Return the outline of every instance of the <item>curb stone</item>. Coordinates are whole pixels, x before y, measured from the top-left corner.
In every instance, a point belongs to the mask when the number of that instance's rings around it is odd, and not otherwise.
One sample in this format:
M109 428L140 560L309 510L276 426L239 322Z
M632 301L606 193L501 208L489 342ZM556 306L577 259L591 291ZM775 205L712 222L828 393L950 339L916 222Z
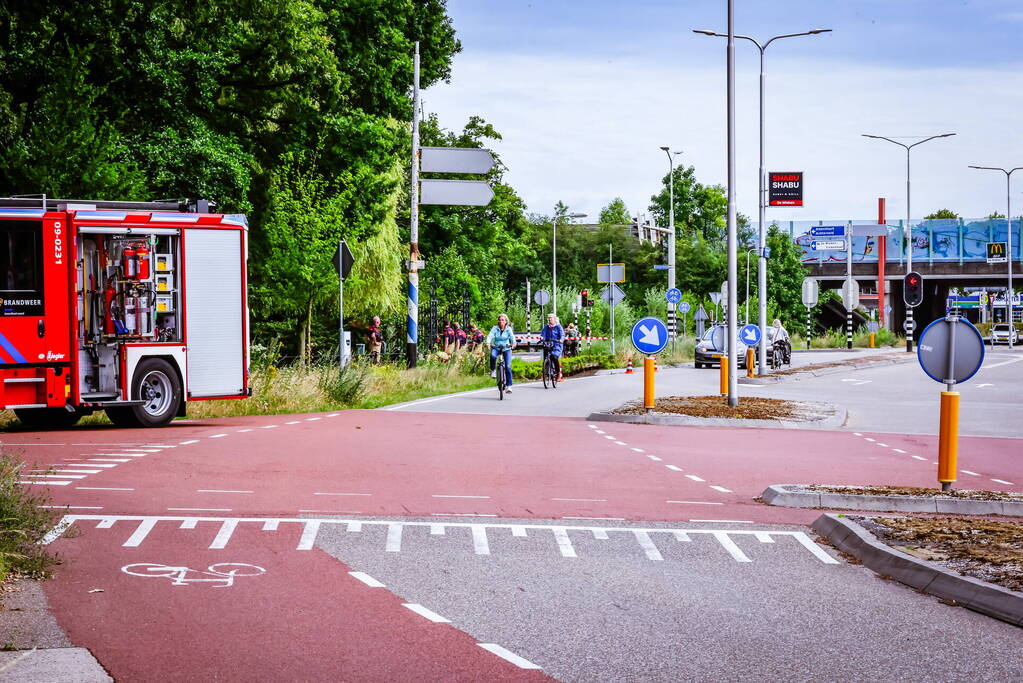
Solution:
M0 679L8 683L107 683L113 681L90 652L84 648L53 648L46 649L0 652Z
M863 511L947 513L953 514L1023 516L1023 501L987 500L976 500L947 497L924 497L889 495L867 495L832 493L805 489L805 485L797 484L770 485L761 495L762 500L769 505L790 507L844 509Z
M813 530L830 541L836 548L853 556L876 573L889 576L915 589L942 599L953 601L967 608L1018 626L1023 626L1023 594L970 577L962 576L939 565L912 557L881 542L862 526L842 516L828 513L821 516L810 525Z

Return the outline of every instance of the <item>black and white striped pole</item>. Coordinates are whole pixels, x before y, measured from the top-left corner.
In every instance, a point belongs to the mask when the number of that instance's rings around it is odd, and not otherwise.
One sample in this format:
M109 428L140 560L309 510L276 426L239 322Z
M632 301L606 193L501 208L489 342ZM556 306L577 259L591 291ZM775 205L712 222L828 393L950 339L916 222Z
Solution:
M809 278L804 278L802 285L802 304L807 308L806 321L806 348L810 349L811 325L811 311L813 307L817 305L819 294L819 287L816 280Z

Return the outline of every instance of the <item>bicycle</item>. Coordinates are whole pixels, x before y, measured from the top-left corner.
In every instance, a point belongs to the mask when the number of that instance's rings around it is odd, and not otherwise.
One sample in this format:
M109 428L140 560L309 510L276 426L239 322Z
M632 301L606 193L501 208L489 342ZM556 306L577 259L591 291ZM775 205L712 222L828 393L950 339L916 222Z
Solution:
M499 400L503 400L504 394L507 387L505 356L504 352L507 347L495 347L498 351L495 365L497 386L499 393Z
M545 390L549 385L556 389L558 377L558 373L556 369L556 365L550 352L555 343L548 341L541 344L544 349L544 357L541 375Z

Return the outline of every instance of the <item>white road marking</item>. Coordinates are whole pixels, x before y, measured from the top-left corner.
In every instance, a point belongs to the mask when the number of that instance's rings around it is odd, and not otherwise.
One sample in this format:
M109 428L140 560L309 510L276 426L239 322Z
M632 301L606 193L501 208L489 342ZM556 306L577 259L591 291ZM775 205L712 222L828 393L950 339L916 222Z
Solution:
M893 448L894 451L905 455L906 451L897 448Z
M243 429L237 430L238 433L242 433L251 432L254 430L250 428L246 428L248 429Z
M601 434L602 435L606 433L604 430L597 429L595 433L597 434Z
M127 458L90 458L89 461L92 462L115 462L120 463L131 462L131 459Z
M555 501L580 502L607 502L607 499L589 499L567 498L553 498L550 500Z
M276 428L279 426L277 425L267 425L260 427L263 429L267 429Z
M631 450L641 453L644 452L644 449L640 448L632 447Z
M694 481L699 482L705 482L705 480L695 475L687 474L686 477Z
M314 418L306 418L306 421L317 421L321 419L322 418L316 417L312 417Z
M76 489L79 490L94 490L117 491L134 491L134 488L123 488L101 487L89 487L77 486Z
M976 385L976 388L982 388L992 386L994 385L990 383L982 383Z
M875 439L868 437L864 437L866 441L871 442L875 442Z
M475 555L489 555L490 551L485 526L476 525L471 528Z
M120 453L158 453L162 450L151 448L97 448L96 450L105 452L116 451ZM112 452L107 454L113 454Z
M663 557L652 540L647 532L642 530L636 530L634 534L640 546L644 551L647 558L653 561L663 561Z
M983 365L981 369L991 369L999 367L1013 363L1023 360L1023 357L1014 357L1009 360L998 363L988 365L988 364ZM1003 355L999 357L1004 357Z
M338 413L332 413L334 414L329 414L324 417L326 417L331 418L336 417L340 414Z
M350 571L348 574L370 587L377 588L385 587L385 584L377 580L364 572L354 571Z
M966 474L974 476L982 476L978 474L978 473L963 469L960 471Z
M489 499L491 496L479 495L466 495L444 494L432 494L431 497L438 498L448 498L471 499Z
M80 463L64 462L66 463L54 464L53 467L86 467L93 468L97 467L102 468L112 468L118 465L114 464L86 463Z
M670 470L679 472L684 471L680 467L673 465L666 465L665 467Z
M359 493L337 492L314 492L313 495L330 496L370 496L373 494L367 493Z
M618 441L613 442L617 445L621 445L624 446L628 445L624 442L620 441Z
M853 435L858 436L863 436L862 434L857 432L853 432Z
M876 442L875 445L882 447L888 448L889 446L886 444L878 442Z
M710 485L710 489L711 488L720 492L725 493L732 493L732 491L726 488L716 485Z
M37 473L53 472L62 473L60 472L71 473L92 474L104 471L100 469L64 469L52 468L48 470L30 470L30 472L39 472Z
M591 520L614 521L624 521L625 518L615 517L599 517L577 516L563 516L562 519L575 520Z
M685 504L708 505L722 505L725 503L719 502L714 502L692 501L681 501L669 500L665 503L674 504Z
M1002 484L1007 485L1015 485L1011 482L999 479L992 478L991 481Z
M467 528L471 531L475 551L490 550L483 544L488 530L511 530L514 537L525 537L528 529L534 530L533 538L542 537L542 532L549 532L556 543L562 558L577 558L568 531L587 532L599 539L608 539L610 533L631 535L650 557L654 559L644 540L657 534L670 533L679 541L691 541L694 535L713 536L736 561L751 561L736 546L731 536L753 536L765 544L765 538L792 536L824 562L830 564L836 564L801 531L767 530L639 528L456 522L408 522L387 520L326 518L320 519L294 518L183 516L139 516L92 514L66 514L44 538L43 545L53 541L76 522L96 521L95 529L112 529L117 522L136 523L135 527L122 547L138 547L159 522L176 523L181 529L196 529L200 525L219 522L221 527L209 549L222 549L226 547L236 527L242 524L261 524L264 531L275 531L283 524L300 524L303 528L296 550L311 550L321 525L344 524L349 532L359 532L365 524L387 527L386 552L400 552L403 527L430 527L433 534L438 526ZM754 524L747 520L714 520L694 519L689 522L701 523ZM198 509L205 512L216 510ZM187 510L195 508L176 508Z
M589 424L588 427L592 429L596 429L598 428L597 425L591 424Z
M534 664L499 645L491 643L476 643L482 648L506 660L522 669L539 670L543 668Z
M926 461L927 459L923 457L915 455L912 455L911 457L918 460L922 461Z
M604 435L604 438L609 440L613 440L617 439L613 436L609 435Z
M69 509L84 509L99 510L104 509L100 506L85 506L63 505L40 505L39 508L58 509L64 508Z
M450 623L450 620L436 613L421 605L412 603L403 603L403 606L420 615L436 623Z
M21 475L22 478L43 479L81 479L86 478L86 475L73 475L41 474L28 474L26 473Z
M299 421L289 421L287 422L283 423L287 425L298 424L301 422Z
M197 492L202 493L222 493L245 494L251 494L255 491L247 490L197 490Z
M198 511L221 512L230 512L232 509L224 508L186 508L170 507L166 509L169 511Z
M70 484L74 482L68 481L54 481L50 480L46 481L37 481L19 480L18 483L26 485L31 484L44 485L65 486Z
M227 434L223 433L219 434L217 434L209 436L208 438L222 438L227 436Z
M145 453L139 453L131 452L125 453L115 452L106 452L108 453L84 454L85 455L91 455L107 457L141 458L145 457L149 454Z
M662 459L660 457L648 454L647 457L652 460L655 461L660 462Z
M184 441L179 443L179 445L188 445L199 442L197 441L199 440L192 439L194 440L190 440Z

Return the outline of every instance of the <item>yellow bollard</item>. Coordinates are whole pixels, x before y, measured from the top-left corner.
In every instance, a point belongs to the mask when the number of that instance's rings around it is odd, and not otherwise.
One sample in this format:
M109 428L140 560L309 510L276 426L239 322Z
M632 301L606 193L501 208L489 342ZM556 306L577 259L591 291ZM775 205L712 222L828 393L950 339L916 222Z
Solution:
M746 363L747 377L751 378L756 376L755 371L754 351L753 348L747 348L746 355Z
M942 485L942 490L950 490L952 482L956 481L957 475L958 426L959 418L959 392L953 392L945 391L941 392L940 407L938 480Z
M655 379L654 375L655 361L653 357L647 356L644 360L644 405L647 412L651 412L655 405Z
M871 332L869 335L869 348L874 348L875 346L875 333Z
M720 357L720 393L723 397L728 395L728 358L725 354Z

